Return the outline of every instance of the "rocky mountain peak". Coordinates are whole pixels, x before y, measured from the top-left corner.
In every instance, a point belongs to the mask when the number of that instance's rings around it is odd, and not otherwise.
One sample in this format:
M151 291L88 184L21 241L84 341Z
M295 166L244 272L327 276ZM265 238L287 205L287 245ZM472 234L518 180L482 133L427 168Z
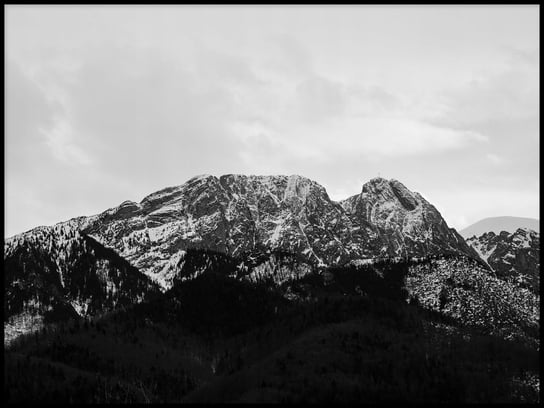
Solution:
M406 210L411 211L415 209L419 203L418 197L401 183L394 179L389 180L379 177L371 180L363 185L362 194L363 200L368 197L370 199L378 199L390 202L399 202Z
M372 243L374 250L385 256L408 256L408 254L425 254L441 252L460 252L478 258L474 250L469 247L454 229L449 228L437 209L424 199L420 194L411 191L396 179L389 180L379 177L371 180L363 185L361 194L349 198L341 202L342 206L360 229L365 229L369 232L364 239Z
M529 228L525 228L521 227L523 228L518 228L514 233L513 235L515 236L517 235L518 236L532 238L539 236L539 233Z
M472 248L476 250L482 259L486 261L499 277L509 280L518 285L539 293L540 279L540 236L538 232L527 228L518 228L515 232L511 233L502 230L498 235L491 231L478 236L474 236L466 240Z
M277 251L299 255L308 263L318 265L341 265L353 260L379 257L420 256L433 253L461 253L477 258L477 254L445 222L438 211L418 194L412 192L398 181L375 178L364 184L361 193L338 203L330 200L325 188L313 180L297 175L271 175L267 176L228 174L219 177L205 174L191 178L184 184L162 189L145 197L140 203L127 201L98 215L70 221L62 225L82 231L116 252L164 287L169 287L173 277L179 275L184 255L189 249L204 249L229 255L235 258L258 252Z

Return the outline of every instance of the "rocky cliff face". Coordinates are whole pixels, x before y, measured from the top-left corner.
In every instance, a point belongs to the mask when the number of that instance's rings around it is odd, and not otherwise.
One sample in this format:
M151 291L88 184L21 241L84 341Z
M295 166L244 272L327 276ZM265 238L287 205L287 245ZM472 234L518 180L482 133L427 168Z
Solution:
M504 231L499 234L492 232L485 233L478 237L474 236L467 239L467 243L474 248L495 272L499 278L503 279L529 289L535 293L539 294L540 280L540 234L534 231L526 228L519 228L513 233L509 233Z
M257 177L251 176L226 175L219 178L212 176L199 176L178 187L164 189L145 198L139 204L126 202L117 207L102 214L85 230L105 245L114 249L145 273L167 286L179 271L177 266L186 249L204 249L223 253L236 258L243 258L255 252L275 250L301 254L316 264L329 261L332 253L345 253L342 242L334 239L340 233L339 229L349 230L349 221L340 206L329 199L324 188L312 181L298 176ZM338 226L332 224L343 217Z
M445 253L458 253L478 258L477 254L454 230L449 228L437 210L420 195L412 192L396 180L374 179L364 185L360 194L338 203L331 200L322 185L301 176L260 176L226 175L219 177L204 175L192 178L182 185L161 190L146 197L139 203L127 201L98 215L73 219L57 226L75 232L82 231L117 253L166 289L170 287L174 278L181 273L183 265L182 259L188 249L203 249L225 254L242 260L256 253L282 252L300 255L307 264L315 266L341 265L354 260L382 257L414 257Z
M364 185L361 194L349 198L341 203L353 224L353 231L357 237L356 242L369 242L373 254L386 257L411 256L422 256L435 254L454 253L464 254L478 259L477 253L465 243L463 238L453 229L449 228L439 212L418 193L411 192L402 184L395 180L386 180L382 178L375 178Z
M165 288L170 286L173 278L180 273L179 264L187 249L206 249L242 259L254 253L277 251L299 254L309 263L316 266L341 265L356 259L367 259L382 256L421 256L440 253L461 253L477 258L477 254L444 221L437 210L418 194L411 192L396 180L374 179L363 186L362 193L339 203L330 200L325 189L316 182L300 176L260 176L226 175L219 177L204 175L193 178L182 185L161 190L146 197L139 203L127 202L80 223L82 230L118 253Z

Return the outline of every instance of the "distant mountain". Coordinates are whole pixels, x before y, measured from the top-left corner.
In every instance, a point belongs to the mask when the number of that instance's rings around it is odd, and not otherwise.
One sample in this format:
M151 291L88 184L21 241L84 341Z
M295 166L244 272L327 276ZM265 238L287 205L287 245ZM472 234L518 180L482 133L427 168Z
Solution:
M525 228L519 228L513 233L509 233L503 230L499 235L492 232L485 233L478 237L473 236L467 240L467 243L472 246L496 273L498 277L529 289L538 294L540 286L540 234L535 231Z
M539 232L539 220L537 219L520 217L503 216L501 217L491 217L483 219L459 231L460 234L465 238L470 238L474 236L479 236L484 233L491 232L498 234L502 231L506 231L513 234L518 228L527 228Z

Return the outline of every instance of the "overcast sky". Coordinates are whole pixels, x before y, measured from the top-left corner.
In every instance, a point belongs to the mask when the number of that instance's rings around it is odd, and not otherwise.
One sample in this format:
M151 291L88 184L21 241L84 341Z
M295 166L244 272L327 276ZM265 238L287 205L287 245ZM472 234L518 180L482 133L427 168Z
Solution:
M167 186L180 185L196 174L301 174L325 186L331 198L338 200L360 193L363 183L377 176L397 179L435 205L450 226L460 229L485 217L506 215L539 218L539 6L190 6L5 6L5 236L83 215L97 214L128 199L139 202L145 195Z

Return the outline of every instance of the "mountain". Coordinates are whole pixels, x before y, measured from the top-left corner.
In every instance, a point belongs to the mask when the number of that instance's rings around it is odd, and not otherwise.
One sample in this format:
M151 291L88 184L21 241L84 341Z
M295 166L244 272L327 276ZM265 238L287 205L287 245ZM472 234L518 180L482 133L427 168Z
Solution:
M468 247L461 236L453 228L449 228L439 212L418 193L411 192L403 184L396 180L386 180L382 178L376 178L363 185L361 194L348 198L340 203L353 224L351 240L359 245L369 239L372 256L391 257L397 257L426 256L436 254L454 253L467 255L479 259L472 249Z
M147 196L139 203L127 201L98 215L71 220L61 225L82 231L116 252L166 290L181 271L187 249L204 249L226 254L242 261L256 254L277 251L300 255L310 265L319 266L342 265L354 260L381 257L414 257L444 253L456 253L478 258L478 254L453 229L449 228L438 211L419 194L410 191L398 181L376 178L363 185L361 193L340 202L332 202L323 186L302 176L260 176L226 175L219 177L204 175L192 178L183 185L164 189Z
M74 218L51 227L40 227L5 240L5 327L7 332L16 334L41 327L45 322L99 314L122 305L138 302L156 290L156 284L165 292L177 281L191 279L206 271L217 257L227 257L236 268L235 277L255 282L269 280L277 284L302 277L316 269L371 261L377 258L422 257L434 254L462 254L478 259L478 255L454 230L449 228L436 209L419 194L410 191L398 181L376 178L363 185L361 193L340 202L331 201L324 187L313 181L299 176L258 176L226 175L219 177L204 175L192 178L182 185L161 190L147 196L139 203L127 201L98 215Z
M529 289L538 294L540 286L540 236L538 232L525 228L519 228L514 233L510 233L503 231L498 234L491 232L485 233L478 237L474 236L467 239L467 243L474 248L500 278Z
M39 227L4 242L5 289L4 314L6 374L3 388L9 402L226 402L230 401L313 402L539 402L539 292L533 289L537 278L523 267L539 265L539 236L525 230L512 237L487 235L480 241L465 241L419 193L412 192L396 180L373 179L363 185L361 193L340 202L331 201L322 185L300 176L201 176L151 194L138 203L128 201L94 216L75 218L50 227ZM506 262L504 273L499 265L514 256L517 262Z
M139 302L159 290L156 285L112 250L104 247L89 236L76 230L59 225L51 227L40 227L28 232L6 240L4 246L4 340L8 343L19 334L42 328L46 324L82 317L98 315L119 307L127 306Z
M492 217L483 219L459 231L460 234L465 238L470 238L474 236L479 236L488 232L493 232L496 234L500 234L503 230L513 234L518 228L527 228L539 232L539 220L537 219L520 217L503 216L501 217Z

